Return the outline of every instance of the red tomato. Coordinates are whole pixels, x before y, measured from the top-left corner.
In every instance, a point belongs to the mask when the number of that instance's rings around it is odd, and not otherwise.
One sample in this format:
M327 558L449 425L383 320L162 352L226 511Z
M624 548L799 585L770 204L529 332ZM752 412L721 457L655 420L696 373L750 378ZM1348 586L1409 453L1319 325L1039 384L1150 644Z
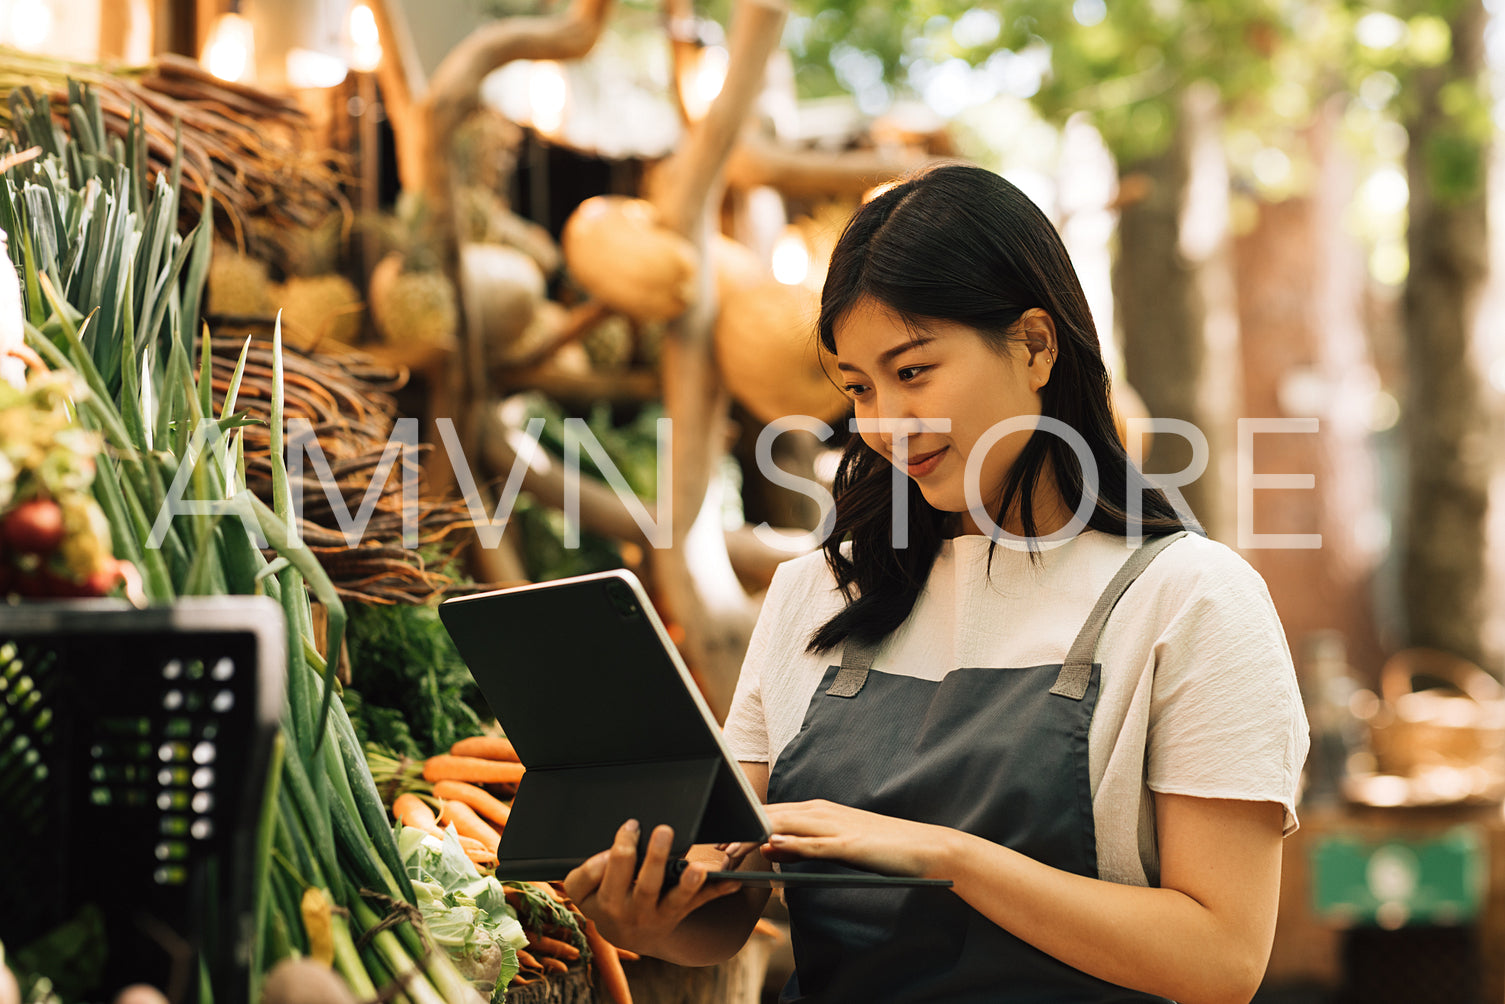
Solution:
M19 504L4 516L0 529L11 548L20 553L47 554L55 550L63 540L64 526L62 511L55 501L45 498L35 498Z

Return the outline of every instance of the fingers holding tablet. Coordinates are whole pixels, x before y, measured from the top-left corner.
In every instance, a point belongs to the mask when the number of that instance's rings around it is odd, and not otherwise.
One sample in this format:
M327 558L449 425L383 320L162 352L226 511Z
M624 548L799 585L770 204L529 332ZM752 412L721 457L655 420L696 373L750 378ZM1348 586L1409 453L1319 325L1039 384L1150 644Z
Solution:
M564 881L565 891L612 943L653 955L652 946L671 934L684 918L708 902L738 890L740 882L731 880L706 881L712 866L706 862L669 858L674 834L669 826L657 826L645 841L636 820L630 820L618 828L612 848L595 854L570 872Z

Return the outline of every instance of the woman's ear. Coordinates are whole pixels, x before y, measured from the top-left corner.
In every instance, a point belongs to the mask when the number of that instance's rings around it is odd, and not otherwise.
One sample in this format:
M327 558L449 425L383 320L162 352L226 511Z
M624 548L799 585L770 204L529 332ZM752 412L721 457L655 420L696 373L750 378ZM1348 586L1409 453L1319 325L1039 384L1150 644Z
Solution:
M1022 315L1019 322L1020 329L1027 352L1027 363L1032 390L1038 390L1047 384L1058 353L1058 347L1055 324L1049 313L1040 308L1031 308Z

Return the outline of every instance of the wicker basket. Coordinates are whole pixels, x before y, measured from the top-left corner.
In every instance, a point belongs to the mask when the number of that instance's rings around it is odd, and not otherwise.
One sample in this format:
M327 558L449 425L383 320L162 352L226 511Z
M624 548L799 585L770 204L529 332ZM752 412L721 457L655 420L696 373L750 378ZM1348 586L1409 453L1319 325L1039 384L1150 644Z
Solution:
M1398 653L1387 661L1381 671L1382 708L1370 722L1370 737L1380 773L1411 776L1435 767L1484 768L1496 774L1505 762L1505 687L1472 662L1440 651L1415 647Z

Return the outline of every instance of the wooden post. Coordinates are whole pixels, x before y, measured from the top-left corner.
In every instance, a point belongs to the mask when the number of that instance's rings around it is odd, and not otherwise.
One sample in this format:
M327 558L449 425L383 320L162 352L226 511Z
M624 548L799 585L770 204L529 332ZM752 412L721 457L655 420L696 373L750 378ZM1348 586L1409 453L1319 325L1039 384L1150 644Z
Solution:
M730 35L727 81L704 119L692 127L683 146L649 178L648 195L668 227L689 238L696 245L700 261L698 295L687 311L671 325L665 337L661 365L665 412L672 422L672 548L653 554L654 582L670 616L686 630L684 648L713 712L724 719L756 614L732 568L718 514L708 502L720 498L709 491L720 458L725 454L729 399L715 366L713 339L717 306L708 249L712 199L719 203L722 170L760 91L768 58L778 43L788 8L773 0L741 0L735 9Z

